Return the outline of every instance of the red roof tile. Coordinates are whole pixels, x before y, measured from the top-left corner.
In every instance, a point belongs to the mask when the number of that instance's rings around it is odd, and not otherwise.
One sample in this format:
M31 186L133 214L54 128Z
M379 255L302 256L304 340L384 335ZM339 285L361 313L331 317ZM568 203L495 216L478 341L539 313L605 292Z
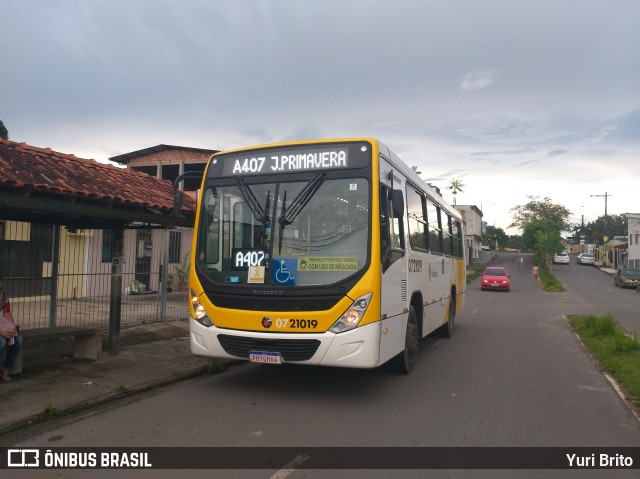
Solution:
M169 214L173 208L174 191L172 183L140 172L99 163L93 160L79 158L71 154L66 154L54 151L49 148L38 148L26 144L0 139L0 188L5 189L34 190L60 197L73 197L78 200L90 200L94 202L107 203L111 206L146 208ZM195 201L191 195L185 195L182 212L192 216L195 211Z

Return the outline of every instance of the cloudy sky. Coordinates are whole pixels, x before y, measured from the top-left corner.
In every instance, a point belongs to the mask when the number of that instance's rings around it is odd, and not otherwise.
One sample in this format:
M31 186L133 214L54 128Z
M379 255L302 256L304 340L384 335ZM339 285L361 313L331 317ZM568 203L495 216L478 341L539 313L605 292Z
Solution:
M506 229L511 222L510 207L527 203L530 196L565 205L574 214L572 221L591 221L604 213L604 194L608 192L608 214L640 211L640 2L633 0L131 0L0 0L0 117L9 131L9 139L101 161L116 155L160 144L222 149L275 141L326 137L377 136L410 165L418 166L424 179L444 188L455 178L465 185L456 202L482 207L486 222Z

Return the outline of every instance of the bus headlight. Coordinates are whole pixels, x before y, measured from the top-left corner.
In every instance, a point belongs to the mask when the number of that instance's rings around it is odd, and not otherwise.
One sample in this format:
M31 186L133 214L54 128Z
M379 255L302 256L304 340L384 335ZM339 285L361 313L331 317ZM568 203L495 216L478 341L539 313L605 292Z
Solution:
M348 331L357 327L363 316L370 302L373 293L369 293L362 296L356 300L354 302L347 310L334 324L330 329L331 332L338 333Z
M194 314L195 319L204 326L209 327L214 325L210 318L208 316L204 307L201 303L197 294L191 289L190 294L191 302Z

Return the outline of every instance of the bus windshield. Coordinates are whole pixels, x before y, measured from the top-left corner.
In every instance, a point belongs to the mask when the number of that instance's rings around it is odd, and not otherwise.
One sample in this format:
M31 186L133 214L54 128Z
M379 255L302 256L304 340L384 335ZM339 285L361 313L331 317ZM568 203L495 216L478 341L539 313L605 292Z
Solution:
M368 180L360 177L330 179L323 173L309 173L303 180L289 181L282 175L270 178L270 182L238 179L232 185L230 181L209 181L204 191L197 249L198 270L215 282L259 285L294 286L330 285L345 279L363 270L367 264L370 222L369 207L370 189Z

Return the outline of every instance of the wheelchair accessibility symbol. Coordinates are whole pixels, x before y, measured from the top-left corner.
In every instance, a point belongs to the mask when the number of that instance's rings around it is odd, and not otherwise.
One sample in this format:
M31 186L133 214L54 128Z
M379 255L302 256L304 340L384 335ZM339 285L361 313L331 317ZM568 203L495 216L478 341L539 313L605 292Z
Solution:
M272 276L272 280L274 284L283 285L295 285L295 277L297 274L297 259L276 259L274 262L274 266Z

